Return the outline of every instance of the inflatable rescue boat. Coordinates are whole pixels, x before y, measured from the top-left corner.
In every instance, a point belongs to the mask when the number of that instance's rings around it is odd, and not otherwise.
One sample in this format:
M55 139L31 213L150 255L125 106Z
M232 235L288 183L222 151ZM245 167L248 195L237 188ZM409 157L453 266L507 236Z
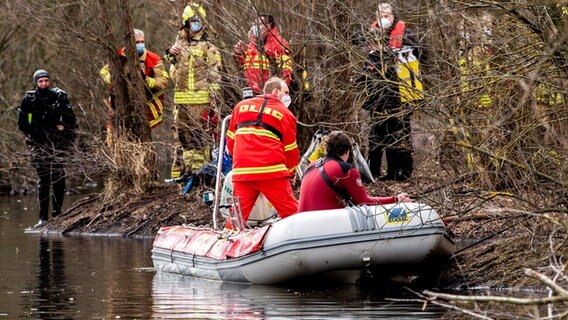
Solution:
M238 198L234 198L230 173L223 179L222 170L217 170L214 196L210 193L204 196L205 203L213 203L213 228L180 225L163 227L159 230L153 244L152 257L155 268L158 272L167 272L229 282L257 284L274 284L305 278L327 277L345 283L354 283L360 275L397 273L414 269L431 271L433 267L446 261L454 250L454 243L442 219L430 206L419 203L404 203L385 205L348 207L340 209L303 212L278 220L276 212L263 195L260 195L247 221L243 221ZM237 232L220 231L217 224L218 213L241 230ZM224 136L230 116L223 120L219 150L225 150ZM310 148L314 149L321 141L318 137ZM218 157L217 168L222 168L222 157Z
M446 261L454 251L454 244L442 219L430 206L419 203L401 203L389 205L347 207L342 209L302 212L266 225L233 233L224 232L213 229L188 226L161 227L153 243L152 257L156 271L173 273L223 281L256 284L275 284L308 277L338 274L360 274L362 270L367 273L430 266Z

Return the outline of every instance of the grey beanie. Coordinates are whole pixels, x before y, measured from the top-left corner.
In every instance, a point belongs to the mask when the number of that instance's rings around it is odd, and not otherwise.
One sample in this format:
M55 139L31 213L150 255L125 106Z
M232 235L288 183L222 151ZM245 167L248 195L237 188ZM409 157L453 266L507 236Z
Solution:
M40 69L36 71L35 71L33 75L34 86L35 85L37 85L37 81L41 78L45 77L49 78L49 74L46 70Z

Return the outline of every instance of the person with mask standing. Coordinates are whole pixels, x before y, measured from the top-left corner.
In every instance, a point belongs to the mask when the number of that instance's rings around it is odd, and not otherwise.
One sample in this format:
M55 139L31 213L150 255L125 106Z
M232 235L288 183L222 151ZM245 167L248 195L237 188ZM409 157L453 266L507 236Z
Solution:
M166 60L171 63L170 73L175 83L174 104L174 157L171 172L171 178L175 179L195 172L210 160L211 153L216 137L216 128L218 120L218 112L216 104L219 96L221 77L220 72L222 63L220 53L216 46L210 41L207 34L206 13L202 6L192 2L185 7L182 19L182 26L179 31L175 43L166 50Z
M38 175L38 183L37 187L39 206L39 221L33 228L40 227L49 219L49 207L50 190L52 186L52 218L56 217L61 213L65 190L65 172L64 167L69 152L72 148L76 136L75 132L76 118L68 99L67 93L58 88L50 88L49 72L39 69L33 75L33 79L36 89L26 93L18 110L18 128L25 134L26 142L31 152L31 163Z
M254 94L260 94L263 86L269 77L279 77L285 81L288 86L291 86L292 76L292 70L293 66L288 41L281 36L273 16L267 13L260 13L248 33L248 45L241 40L234 46L233 55L238 63L243 67L243 75L246 81L248 87L252 88Z
M282 219L298 212L298 202L293 193L290 181L294 178L299 159L299 152L296 141L296 118L288 108L290 103L289 90L286 82L282 79L274 77L267 80L263 90L265 94L243 100L234 107L230 124L227 134L227 147L233 159L232 179L234 191L234 196L239 198L242 212L243 220L247 221L258 195L262 192L267 199L274 207ZM226 228L232 228L229 222Z
M145 44L145 36L143 31L138 29L134 29L134 34L136 49L139 59L140 72L144 80L146 89L147 113L148 124L152 130L163 122L163 115L165 91L169 84L169 76L159 55L146 49ZM107 86L111 94L108 105L109 111L109 116L107 122L107 144L111 144L112 130L112 117L114 116L115 104L113 97L112 80L110 69L110 65L106 64L100 71L100 75L103 81ZM125 47L118 49L118 53L124 70L127 76Z
M376 177L380 177L382 156L384 151L387 163L387 174L378 179L383 180L395 180L402 181L411 177L413 166L410 119L412 111L423 98L423 90L419 66L419 61L423 54L416 36L396 14L392 6L387 3L379 3L377 14L377 20L371 24L367 33L358 39L365 44L368 51L368 59L364 70L361 76L355 79L355 83L364 88L363 93L366 97L362 109L369 110L372 123L371 132L369 136L369 158L371 174Z

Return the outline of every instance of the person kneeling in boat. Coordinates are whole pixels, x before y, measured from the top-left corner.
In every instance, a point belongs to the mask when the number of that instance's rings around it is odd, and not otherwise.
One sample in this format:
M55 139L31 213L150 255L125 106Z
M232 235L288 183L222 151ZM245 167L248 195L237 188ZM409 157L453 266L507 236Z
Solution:
M360 174L356 168L348 162L351 152L351 140L347 134L341 131L333 131L328 136L326 148L326 156L310 164L304 173L301 185L300 195L299 212L343 208L347 205L352 204L356 205L363 204L388 204L400 202L412 202L407 193L401 193L395 196L389 197L370 197L363 185Z

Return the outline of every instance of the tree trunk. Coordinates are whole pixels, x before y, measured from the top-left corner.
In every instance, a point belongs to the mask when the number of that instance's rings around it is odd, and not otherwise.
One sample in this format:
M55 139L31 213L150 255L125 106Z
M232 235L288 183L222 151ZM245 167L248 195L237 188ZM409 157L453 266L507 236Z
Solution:
M111 125L110 153L114 166L105 186L107 194L112 195L117 190L133 189L142 193L146 186L155 179L156 165L155 154L151 145L151 137L149 125L146 116L146 104L145 85L142 77L135 46L132 19L128 0L119 0L120 31L124 36L126 61L124 66L116 51L110 16L107 10L108 5L106 0L99 0L103 21L105 21L106 40L104 44L107 58L110 66L113 86L112 91L114 103L114 112L110 119Z

